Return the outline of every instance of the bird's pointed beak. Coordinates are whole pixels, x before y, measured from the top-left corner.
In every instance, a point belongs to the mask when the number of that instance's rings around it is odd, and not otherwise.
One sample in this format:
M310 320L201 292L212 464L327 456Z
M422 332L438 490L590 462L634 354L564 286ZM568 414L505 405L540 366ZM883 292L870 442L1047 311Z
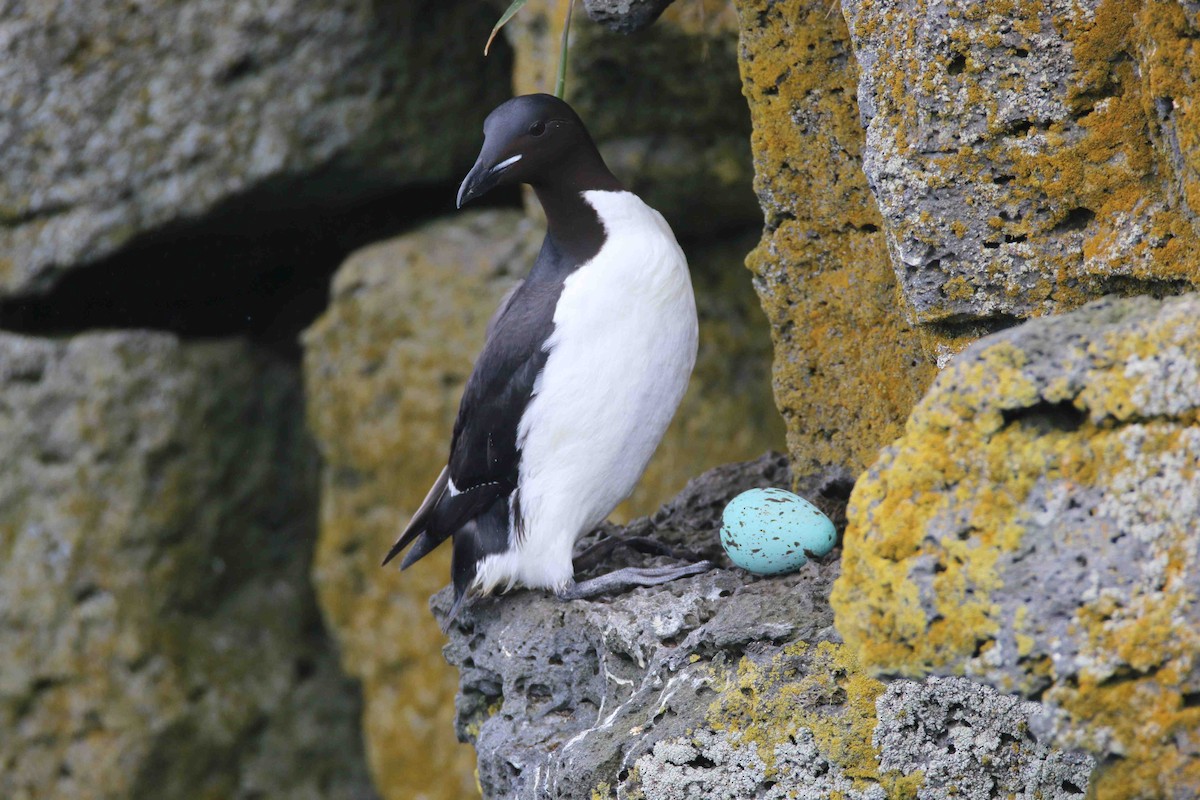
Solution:
M465 204L489 191L497 185L502 174L514 165L521 159L521 155L512 156L494 164L489 164L486 149L480 156L461 184L456 199L457 208L461 209Z

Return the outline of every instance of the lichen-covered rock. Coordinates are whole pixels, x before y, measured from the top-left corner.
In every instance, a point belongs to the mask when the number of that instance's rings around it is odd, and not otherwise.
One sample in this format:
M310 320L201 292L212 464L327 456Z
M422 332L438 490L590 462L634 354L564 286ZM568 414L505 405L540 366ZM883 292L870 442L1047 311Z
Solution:
M924 3L917 0L843 3L862 73L859 95L867 132L864 166L882 211L892 259L909 312L942 346L954 349L983 330L1006 327L1020 318L1072 308L1106 293L1176 293L1200 285L1200 253L1195 110L1199 54L1192 44L1200 32L1195 5L1175 0L1050 0L1041 3L992 0L965 5Z
M470 161L478 131L462 122L474 118L504 97L507 70L481 70L479 50L489 23L474 3L264 0L149 0L132 7L121 0L90 0L86 3L5 3L0 44L0 142L0 295L48 291L65 271L112 254L139 235L175 222L184 227L229 201L253 194L255 211L345 204L397 186L453 178L452 170Z
M184 344L168 334L110 333L54 341L0 334L0 701L0 796L12 800L47 798L288 798L360 800L373 797L357 732L358 699L340 672L319 620L307 574L314 531L316 462L303 428L296 373L240 342Z
M761 218L750 187L753 176L747 139L749 123L738 80L736 28L723 0L707 0L670 7L657 24L633 37L617 35L579 14L574 15L565 97L581 115L617 178L663 214L680 238L706 238L758 224ZM561 0L530 0L504 29L514 51L513 85L515 93L553 92L558 69L561 32L566 6Z
M1200 792L1200 705L1200 429L1200 294L1170 299L1105 299L1068 314L1038 320L986 338L962 353L917 406L900 441L889 447L853 491L841 578L833 591L838 628L872 673L912 675L962 673L1005 690L1044 700L1055 712L1043 726L1060 746L1084 748L1104 757L1094 795L1103 798L1191 797Z
M898 681L888 686L875 702L879 720L873 739L883 769L909 775L920 772L925 782L918 793L920 800L1018 798L1022 800L1042 800L1046 798L1084 798L1095 760L1086 754L1058 751L1038 739L1030 726L1044 714L1042 706L961 678L930 678L924 682Z
M344 669L362 682L365 706L363 732L375 781L384 797L395 799L456 800L474 793L473 756L452 735L454 680L439 656L443 639L427 608L428 598L449 580L449 548L436 552L406 572L379 568L380 560L443 467L460 394L494 307L537 255L536 227L515 211L483 211L430 225L402 237L363 249L351 257L335 276L330 308L305 335L305 377L309 421L323 458L320 531L313 573L323 613L340 644Z
M823 0L737 0L741 32L740 67L752 118L756 189L766 220L762 241L747 259L776 343L774 382L776 401L787 423L788 449L797 475L819 470L825 464L842 464L857 473L871 462L880 447L900 434L902 422L932 377L933 369L897 301L896 283L887 254L881 218L862 172L863 135L855 95L858 73L843 18Z
M485 325L505 291L532 265L542 234L541 225L514 211L483 211L436 223L355 254L337 273L330 309L305 336L309 418L325 460L321 530L315 572L322 607L342 645L345 669L363 681L366 703L365 735L378 784L388 797L456 798L474 789L471 752L454 741L451 722L455 678L440 656L441 635L427 608L428 597L449 580L448 546L405 572L379 569L379 561L444 464L461 391L482 342ZM693 266L701 324L701 347L691 388L623 516L650 510L697 472L718 463L759 453L783 438L768 393L769 342L751 289L738 279L737 264L747 244L737 239L704 249Z
M467 605L452 630L446 657L461 670L457 729L479 752L479 777L485 798L639 798L647 800L782 798L952 798L959 784L1012 786L1012 776L1044 775L1045 798L1077 800L1087 785L1087 759L1073 760L1036 745L1025 732L1032 703L1022 704L990 719L985 702L1006 705L983 687L894 697L884 706L885 685L859 670L851 651L839 642L827 598L838 562L811 562L792 575L759 580L729 566L721 555L716 530L724 503L748 487L789 483L785 460L767 456L759 461L727 466L699 477L658 513L620 530L610 527L599 535L650 536L719 561L727 566L663 586L592 601L563 602L542 592L519 591ZM848 484L834 474L801 479L803 493L832 511ZM649 558L617 550L608 568L648 562ZM975 741L958 754L943 741L963 734L969 724ZM892 764L883 767L873 742L878 720ZM444 615L453 600L448 589L434 599L435 610ZM969 696L979 712L947 709ZM1070 780L1073 788L1051 785L1055 776ZM921 759L932 780L913 767ZM944 700L940 719L934 706Z

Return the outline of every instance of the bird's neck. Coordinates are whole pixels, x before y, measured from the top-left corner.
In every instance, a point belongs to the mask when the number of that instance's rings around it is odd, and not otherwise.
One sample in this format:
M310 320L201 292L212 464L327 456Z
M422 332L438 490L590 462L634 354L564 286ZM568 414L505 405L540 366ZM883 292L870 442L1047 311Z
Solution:
M547 238L559 252L577 264L589 260L598 252L605 239L605 231L597 212L585 198L584 193L590 191L623 191L623 186L607 168L597 154L595 160L567 167L552 180L532 185L547 218Z

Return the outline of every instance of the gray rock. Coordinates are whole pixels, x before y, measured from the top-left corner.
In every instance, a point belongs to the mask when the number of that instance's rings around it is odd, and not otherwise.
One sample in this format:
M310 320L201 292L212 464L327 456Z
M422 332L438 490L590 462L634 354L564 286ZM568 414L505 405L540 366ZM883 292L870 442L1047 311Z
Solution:
M1200 285L1200 247L1194 213L1181 201L1192 174L1181 156L1174 121L1156 111L1154 97L1195 96L1194 77L1167 78L1174 86L1154 86L1182 68L1169 54L1183 51L1197 31L1168 3L1137 15L1124 14L1101 2L1056 0L1014 9L986 3L969 8L895 0L868 3L848 0L843 4L861 71L859 102L867 132L864 168L883 215L892 262L912 318L949 338L1003 328L1020 318L1072 308L1105 294L1175 293Z
M1035 737L1029 724L1045 714L1041 706L964 679L933 677L924 682L901 681L891 684L877 701L879 723L873 740L880 753L880 768L909 775L920 770L925 779L918 796L922 800L988 800L1002 796L1022 800L1071 800L1083 798L1095 762L1090 755L1057 751Z
M584 6L590 18L615 32L626 34L634 33L651 25L674 0L584 0Z
M98 0L82 4L0 4L0 109L0 296L48 291L67 271L115 253L140 235L173 223L183 229L233 201L245 201L258 215L344 205L399 186L450 178L453 168L470 162L484 113L508 91L506 69L482 70L479 51L489 24L473 5L436 3L377 3L366 0L266 0L189 0L185 2Z
M793 736L794 741L775 746L771 768L760 758L754 744L737 745L729 735L701 729L688 737L657 743L652 754L639 759L637 764L646 800L682 800L700 797L709 800L742 800L750 797L765 800L822 800L839 796L847 800L886 800L887 794L879 783L857 783L839 767L831 764L818 747L810 730L802 729Z
M640 797L649 800L686 798L825 798L837 793L856 800L883 800L898 780L919 786L922 778L883 774L914 762L919 748L949 736L948 727L927 726L916 737L893 721L887 736L901 744L890 767L883 767L872 750L876 699L885 687L861 673L833 628L827 597L839 566L836 560L807 564L795 574L763 579L726 565L716 535L721 509L737 493L752 486L787 484L785 461L768 456L755 462L719 468L696 479L658 514L619 530L610 527L595 535L650 535L718 561L722 568L668 585L590 601L562 602L542 592L520 591L470 604L452 628L446 656L460 671L457 726L460 736L477 747L479 780L486 798ZM806 480L800 491L815 501L834 507L850 488L843 476L829 475ZM1028 748L995 767L999 786L1016 765L1028 775L1053 756L1049 751ZM984 758L970 760L933 756L938 776L959 776L962 769L993 775ZM994 725L975 717L979 735L999 742L1020 715L1012 714ZM607 569L650 560L618 550ZM444 616L452 599L447 589L433 599L434 612Z
M241 342L182 344L171 335L113 332L55 341L0 334L0 627L0 730L0 796L20 800L51 797L130 798L373 798L357 727L359 704L321 627L307 573L315 520L315 459L303 431L298 375Z
M1200 751L1186 732L1195 730L1200 673L1200 424L1200 294L1171 298L1104 299L1067 314L1037 319L981 340L958 356L912 413L903 437L884 451L869 472L859 478L851 504L842 574L833 595L839 630L874 675L959 674L1044 703L1048 713L1030 723L1036 734L1059 747L1084 749L1098 756L1097 796L1190 797L1200 789Z

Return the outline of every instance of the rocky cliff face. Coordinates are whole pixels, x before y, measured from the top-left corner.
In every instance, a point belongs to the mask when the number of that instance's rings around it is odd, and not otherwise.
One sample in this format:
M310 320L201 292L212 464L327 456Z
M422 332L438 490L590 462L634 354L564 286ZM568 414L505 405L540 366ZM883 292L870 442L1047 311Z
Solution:
M112 332L48 341L5 334L0 344L0 649L5 654L0 684L0 792L5 798L173 798L218 797L373 798L357 733L358 700L323 634L307 575L313 538L315 457L303 434L297 375L241 342L185 344L166 334Z
M487 23L473 4L436 2L374 3L358 0L244 2L237 0L129 3L99 0L83 4L7 4L0 53L0 95L7 110L0 151L0 296L47 292L69 272L120 252L138 238L172 225L174 238L230 203L266 218L273 212L314 221L330 210L400 186L453 179L460 164L470 163L475 138L472 126L442 122L465 120L501 98L506 76L502 68L490 76L476 68L476 43L486 37Z
M717 561L723 568L667 585L594 601L564 602L540 592L524 592L471 605L452 629L447 657L462 673L456 727L479 752L479 778L485 797L516 798L769 798L997 797L1083 798L1092 760L1066 754L1040 743L1028 727L1039 708L966 681L898 682L888 686L865 674L834 628L827 593L839 570L837 561L808 564L795 575L753 580L723 560L716 532L722 508L739 490L790 483L783 459L768 457L706 473L654 516L599 535L649 535ZM846 485L838 479L811 477L800 482L806 494L832 511ZM450 594L442 591L433 602L439 614L450 608ZM625 555L604 568L646 562L645 557Z
M859 74L844 20L824 2L748 0L737 4L741 32L740 67L753 122L755 188L766 219L761 241L747 259L776 343L774 386L776 401L787 425L788 447L797 476L837 463L857 473L868 465L880 447L900 434L902 421L932 377L933 369L897 295L897 283L888 254L882 218L862 170L864 139L855 95Z
M448 580L448 552L435 555L406 573L379 570L378 562L443 465L460 394L487 322L502 296L531 266L543 233L535 203L528 212L468 211L355 254L337 273L330 308L305 336L309 417L324 457L322 529L314 568L323 609L343 648L343 666L364 683L366 706L364 726L373 772L387 797L457 798L475 790L475 754L455 741L452 728L455 676L439 653L445 642L427 608L428 597ZM739 97L734 40L729 13L700 22L674 11L638 41L619 39L578 14L568 92L619 178L667 216L689 257L701 320L701 350L689 393L632 499L616 512L619 519L650 512L692 476L719 463L751 457L782 443L782 429L769 394L770 336L741 264L757 233L758 212L751 192L746 110ZM514 50L516 92L552 91L563 4L530 2L505 30Z
M963 9L906 2L863 3L849 0L843 5L863 78L858 89L868 144L864 167L884 217L890 253L909 313L943 348L1027 317L1068 309L1106 293L1172 293L1200 285L1200 244L1196 202L1194 113L1197 11L1190 3L1107 0L1021 4L983 2Z
M448 655L462 672L458 701L426 599L445 583L444 554L400 577L375 563L440 466L460 387L496 300L529 265L538 241L537 214L511 192L494 207L443 221L488 109L509 93L550 89L564 4L530 0L488 63L477 56L493 18L471 2L300 0L0 4L0 246L0 763L2 797L460 798L480 787L492 797L1184 798L1200 793L1197 694L1197 300L1199 266L1200 136L1195 104L1200 12L1191 0L941 4L736 0L586 2L586 9L628 39L577 16L567 87L617 173L670 219L692 261L705 341L691 394L625 517L652 511L691 474L766 450L782 433L766 392L766 332L740 265L744 255L774 343L774 400L787 428L788 458L718 471L627 531L657 536L718 558L713 530L721 506L739 487L787 483L827 504L835 520L857 475L843 557L782 578L758 579L726 567L666 587L573 604L522 591L474 606L452 633ZM329 305L306 339L302 398L295 334ZM1076 308L1105 293L1149 296ZM318 468L304 418L325 460Z
M1042 699L1054 713L1041 728L1062 746L1091 750L1104 761L1095 788L1098 797L1187 797L1200 792L1200 763L1194 746L1200 720L1196 699L1200 684L1200 483L1200 295L1170 299L1107 300L987 338L963 353L917 406L901 439L887 449L855 489L850 508L844 568L833 596L839 629L871 670L892 675L965 674L1009 692Z
M842 572L833 591L832 629L802 630L795 616L820 617L827 567L813 566L788 579L756 580L730 569L598 603L562 603L527 592L477 606L454 632L449 656L462 669L459 734L477 744L484 794L499 797L973 796L1171 798L1196 795L1195 574L1200 535L1194 523L1196 392L1195 298L1111 300L1063 314L1103 294L1171 296L1196 287L1192 132L1196 14L1190 3L978 4L962 9L906 3L845 4L846 27L824 5L739 2L740 68L754 126L755 186L767 220L762 242L749 259L776 344L775 386L798 488L831 465L868 470L853 493ZM715 511L698 525L689 493L635 529L704 550L714 543Z

